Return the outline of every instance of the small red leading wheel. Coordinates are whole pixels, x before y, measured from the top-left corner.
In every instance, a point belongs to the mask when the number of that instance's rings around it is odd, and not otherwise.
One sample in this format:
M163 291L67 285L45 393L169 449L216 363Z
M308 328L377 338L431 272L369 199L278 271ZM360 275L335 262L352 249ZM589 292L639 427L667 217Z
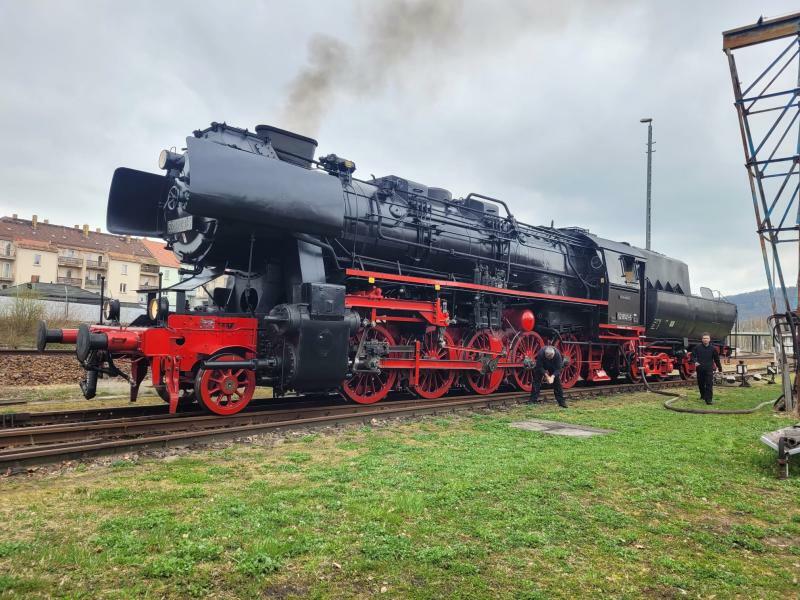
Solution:
M198 371L195 381L195 395L204 407L215 414L224 415L231 415L239 412L249 403L253 396L256 382L254 370L233 367L228 369L208 369L202 368ZM219 361L235 361L242 360L241 356L231 353L216 355L212 360Z
M532 366L539 351L544 345L543 339L536 332L524 332L516 337L512 344L510 352L510 362L515 363L521 363L526 362ZM524 366L511 369L511 379L513 384L519 389L526 392L530 392L532 388L533 378L533 369L529 367Z
M448 392L452 385L455 378L456 372L450 369L419 369L419 384L411 386L414 392L422 398L431 399L439 398ZM443 337L445 348L441 345L436 327L428 327L420 344L420 352L422 360L457 360L457 351L452 348L455 344L449 333L444 332Z
M384 369L377 373L356 373L342 384L342 389L346 397L359 404L370 404L378 402L387 396L394 386L397 378L397 371L392 369ZM366 330L366 341L386 342L390 347L395 345L395 341L392 335L385 327L379 325ZM359 330L350 340L351 347L355 348L359 347L364 330Z
M190 379L188 382L182 379L179 391L178 407L183 409L191 406L195 400L195 391L193 382ZM170 398L166 383L164 381L164 375L165 370L163 366L163 359L161 359L162 363L161 371L162 375L160 384L154 386L154 390L163 401L169 404Z
M577 343L577 339L574 335L568 334L564 334L556 344L556 345L562 356L569 359L568 363L562 368L560 377L563 389L572 388L579 380L583 359L581 346Z
M475 393L483 395L492 393L500 386L505 376L504 370L496 366L503 348L503 341L490 330L480 330L473 336L462 353L463 360L479 360L485 364L481 371L467 371L466 376L466 383Z

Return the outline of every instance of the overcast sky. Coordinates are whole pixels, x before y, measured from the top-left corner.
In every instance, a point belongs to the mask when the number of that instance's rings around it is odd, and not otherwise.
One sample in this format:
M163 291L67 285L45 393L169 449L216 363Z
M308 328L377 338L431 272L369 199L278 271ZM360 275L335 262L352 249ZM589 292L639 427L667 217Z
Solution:
M765 286L727 64L721 49L721 31L797 9L788 2L501 2L335 2L211 2L91 2L0 0L0 180L0 213L49 218L51 222L104 227L106 195L113 169L122 165L155 172L160 149L182 145L190 132L215 120L250 128L260 123L298 127L319 139L319 151L354 159L361 176L394 174L465 195L472 190L506 199L520 220L538 224L577 225L603 236L644 246L645 150L646 130L639 118L654 118L653 249L689 262L695 293L702 284L729 294Z

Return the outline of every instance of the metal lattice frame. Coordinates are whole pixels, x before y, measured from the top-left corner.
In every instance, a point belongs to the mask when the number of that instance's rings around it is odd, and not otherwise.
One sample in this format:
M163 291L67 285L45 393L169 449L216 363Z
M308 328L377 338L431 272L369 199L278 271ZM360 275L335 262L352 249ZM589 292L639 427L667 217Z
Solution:
M780 252L781 248L792 248L796 257L800 251L800 161L800 16L800 12L768 20L761 19L755 24L723 32L723 48L729 63L757 226L771 301L776 333L776 351L783 367L785 397L788 410L793 408L792 392L782 338L789 336L792 340L796 356L799 346L797 321L788 293ZM754 46L761 46L763 54L774 49L777 54L768 55L753 77L742 84L733 52L748 48L755 59ZM800 293L800 273L798 273L798 293Z

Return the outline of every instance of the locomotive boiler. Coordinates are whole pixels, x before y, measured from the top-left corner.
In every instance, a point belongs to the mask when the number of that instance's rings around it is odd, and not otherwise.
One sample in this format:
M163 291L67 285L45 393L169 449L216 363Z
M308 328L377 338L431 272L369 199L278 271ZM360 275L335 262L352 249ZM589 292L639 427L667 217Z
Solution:
M122 375L130 380L133 399L147 372L173 412L181 402L197 402L215 413L230 414L247 406L257 385L271 386L276 396L291 392L339 392L357 403L378 402L394 390L436 399L456 387L487 395L502 386L530 391L534 355L545 342L557 345L569 362L560 375L565 388L576 383L669 376L675 369L685 378L693 372L689 349L705 330L720 344L736 319L735 306L708 294L692 296L686 264L663 255L592 235L584 229L534 226L517 221L505 201L475 193L457 199L447 190L392 175L364 181L354 177L355 163L332 154L315 159L316 140L263 124L253 131L215 123L187 138L185 149L161 152L158 174L120 168L113 175L107 209L107 228L113 233L160 237L185 266L185 279L167 290L178 292L178 306L170 307L160 292L150 292L147 315L124 327L116 323L114 302L109 304L109 324L82 326L76 333L40 329L40 347L60 336L75 335L77 357L88 373L83 390L91 397L98 375ZM218 279L227 274L226 285L212 290L213 307L188 311L183 300L185 292ZM131 359L131 373L122 373L113 361L120 355Z

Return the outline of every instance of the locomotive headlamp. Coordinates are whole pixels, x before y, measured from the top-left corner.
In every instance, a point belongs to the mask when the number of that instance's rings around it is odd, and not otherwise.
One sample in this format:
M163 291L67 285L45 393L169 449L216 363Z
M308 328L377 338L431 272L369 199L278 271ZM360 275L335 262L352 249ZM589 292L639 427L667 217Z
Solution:
M183 155L165 149L161 151L158 161L159 168L163 170L179 170L183 168L185 159Z
M148 308L147 312L148 316L151 321L156 321L158 317L159 308L158 297L154 297L150 299L148 304Z
M103 314L105 319L109 321L119 321L121 309L119 300L110 299L105 302L103 309Z
M161 298L157 297L152 297L148 303L147 314L151 321L157 321L165 319L169 312L169 302L168 298L162 296Z

